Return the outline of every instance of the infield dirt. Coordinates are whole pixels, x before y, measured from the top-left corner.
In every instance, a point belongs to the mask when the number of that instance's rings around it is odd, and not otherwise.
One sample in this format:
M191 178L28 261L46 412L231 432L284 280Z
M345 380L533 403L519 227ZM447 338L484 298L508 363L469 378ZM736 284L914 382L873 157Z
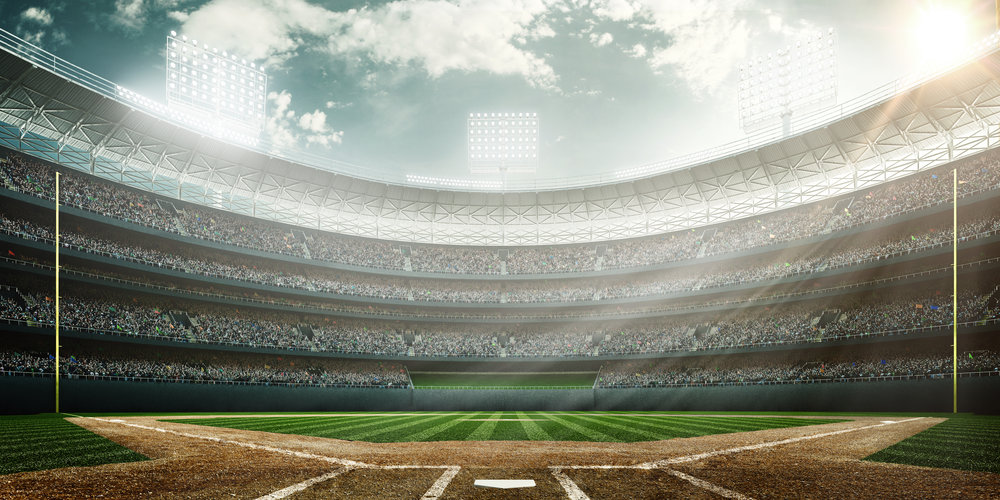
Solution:
M21 473L0 477L0 498L258 498L347 466L343 473L300 490L286 498L420 498L428 493L445 470L439 466L461 466L438 498L567 498L567 492L553 474L553 467L565 467L562 471L589 498L719 498L718 490L753 498L996 498L1000 489L1000 474L866 462L860 459L938 423L942 419L926 418L881 425L885 417L857 417L848 422L636 443L553 442L525 441L370 443L163 422L154 417L78 418L68 420L149 457L150 461ZM475 479L535 479L537 486L529 490L490 490L472 486ZM667 459L675 462L651 468L630 467ZM689 458L707 452L722 452L706 458ZM849 432L815 438L810 437L842 430ZM732 449L767 443L771 445L749 449ZM774 444L791 438L808 438L793 442ZM423 466L418 468L384 468L399 466Z

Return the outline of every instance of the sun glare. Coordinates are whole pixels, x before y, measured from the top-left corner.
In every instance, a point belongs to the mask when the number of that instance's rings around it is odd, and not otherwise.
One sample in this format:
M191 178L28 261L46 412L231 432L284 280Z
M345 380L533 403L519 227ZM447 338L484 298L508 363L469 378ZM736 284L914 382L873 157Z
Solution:
M967 20L963 13L951 7L939 4L931 4L921 10L913 29L914 46L918 49L917 58L923 64L942 65L956 60L968 45L968 31Z

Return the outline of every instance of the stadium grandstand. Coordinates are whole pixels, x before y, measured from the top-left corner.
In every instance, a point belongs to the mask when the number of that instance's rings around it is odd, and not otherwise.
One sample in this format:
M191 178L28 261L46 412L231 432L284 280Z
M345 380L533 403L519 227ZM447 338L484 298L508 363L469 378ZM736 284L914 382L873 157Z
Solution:
M65 413L80 426L154 460L165 457L138 437L143 430L165 433L165 443L206 440L243 446L257 468L267 453L281 453L296 472L246 489L192 482L158 495L281 498L335 483L339 490L313 492L334 497L437 498L479 477L532 477L541 497L606 498L618 480L638 497L661 498L667 480L690 487L679 498L708 494L734 498L794 496L787 483L766 491L745 477L680 464L716 464L748 449L801 445L847 432L906 428L857 447L853 464L921 431L951 412L1000 413L1000 186L1000 50L996 35L954 66L812 115L792 118L790 134L769 133L684 158L595 176L510 179L502 183L446 182L358 170L347 164L206 133L103 79L4 31L0 39L0 375L5 414ZM722 412L756 415L759 437L693 444L674 455L654 446L560 450L558 441L654 442L740 430L661 435L659 424L628 421L634 413L645 417ZM0 497L96 496L96 480L46 491L43 477L0 468ZM552 446L497 465L442 441L544 441ZM959 477L941 476L985 499L1000 491L995 452ZM865 496L843 467L805 496ZM208 427L150 417L178 412L252 413L262 424L222 416ZM769 421L792 412L813 412L831 432ZM307 415L348 418L352 425L316 435ZM304 421L290 427L302 442L261 437L279 419ZM363 491L395 473L414 490ZM896 496L964 497L952 490L898 490ZM428 441L412 448L361 448L366 442ZM625 477L638 471L664 471L665 479ZM338 440L334 445L305 443L307 435ZM897 464L892 481L917 477ZM432 419L410 430L403 423L418 416ZM364 427L380 414L400 420ZM500 435L510 421L518 425L513 438ZM143 496L122 485L121 498ZM807 447L776 463L813 453Z

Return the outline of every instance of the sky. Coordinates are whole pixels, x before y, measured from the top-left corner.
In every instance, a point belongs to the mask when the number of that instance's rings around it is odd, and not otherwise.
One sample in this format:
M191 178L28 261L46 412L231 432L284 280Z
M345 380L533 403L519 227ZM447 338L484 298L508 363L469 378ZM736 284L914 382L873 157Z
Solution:
M535 179L570 178L606 173L668 159L744 138L737 112L737 67L751 58L764 56L817 31L836 30L838 41L838 97L841 103L949 56L957 46L979 40L994 30L994 0L870 0L803 1L724 0L397 0L388 2L280 0L89 0L35 1L0 1L0 26L71 62L154 100L165 100L165 41L171 30L265 66L269 78L263 139L278 148L307 152L360 167L371 174L411 174L470 179L466 157L466 118L470 112L533 112L538 114L540 160Z

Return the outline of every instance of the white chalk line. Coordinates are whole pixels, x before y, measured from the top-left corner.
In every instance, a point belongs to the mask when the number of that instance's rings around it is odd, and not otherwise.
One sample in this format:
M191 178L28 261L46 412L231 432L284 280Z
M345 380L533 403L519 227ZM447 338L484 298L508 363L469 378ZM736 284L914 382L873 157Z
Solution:
M449 467L433 484L430 488L421 498L421 500L437 500L443 493L454 477L458 474L460 467L456 466L454 467Z
M709 482L672 469L664 469L667 473L684 480L694 485L717 494L725 498L729 498L739 500L752 500L752 498L735 491L731 490L725 488Z
M755 444L685 456L644 463L628 465L572 465L550 466L550 468L571 469L649 469L700 460L706 458L783 445L801 441L816 439L836 435L891 425L923 419L923 416L914 418L887 423L882 423L859 427L838 430L769 442Z
M683 480L724 497L740 500L751 500L751 498L738 492L721 487L712 483L663 466L668 465L690 462L712 457L778 446L798 442L901 423L919 420L924 417L918 417L899 421L885 421L878 424L827 432L787 439L738 447L633 465L601 465L579 466L551 466L550 468L571 499L585 500L587 496L575 497L574 489L582 495L583 493L570 478L563 473L561 469L647 469L662 468L668 473Z
M914 418L887 423L882 423L859 427L838 430L775 441L756 444L686 456L667 459L654 462L650 462L638 465L639 468L648 468L690 462L712 457L772 447L804 441L848 433L902 423L923 419L923 417Z
M590 500L588 496L581 490L577 484L573 481L564 473L563 473L561 468L550 467L553 475L563 488L570 500Z
M261 450L303 458L321 460L352 468L377 468L380 466L350 460L327 456L251 443L189 433L121 421L115 421L101 418L89 417L94 419L94 420L163 433L167 433L177 435L183 437L191 438Z
M304 490L318 483L323 482L347 472L353 469L345 467L320 476L315 477L260 497L255 500L279 500Z
M772 447L831 436L919 420L925 417L918 417L897 421L883 421L878 424L827 432L775 441L744 446L632 465L598 465L550 466L553 475L564 489L571 500L589 500L588 496L564 473L562 469L645 469L662 468L668 473L683 480L724 497L740 500L751 500L751 498L736 492L672 469L664 468L665 465L684 463L712 457ZM260 499L279 499L346 472L354 468L377 469L447 469L425 494L422 500L436 500L460 470L461 466L433 465L393 465L383 466L297 451L176 431L126 422L118 419L105 419L93 417L80 417L137 428L186 437L234 445L300 457L322 460L344 465L344 468L300 483L271 494L276 495L286 490L304 485L299 489L277 497L265 496Z

